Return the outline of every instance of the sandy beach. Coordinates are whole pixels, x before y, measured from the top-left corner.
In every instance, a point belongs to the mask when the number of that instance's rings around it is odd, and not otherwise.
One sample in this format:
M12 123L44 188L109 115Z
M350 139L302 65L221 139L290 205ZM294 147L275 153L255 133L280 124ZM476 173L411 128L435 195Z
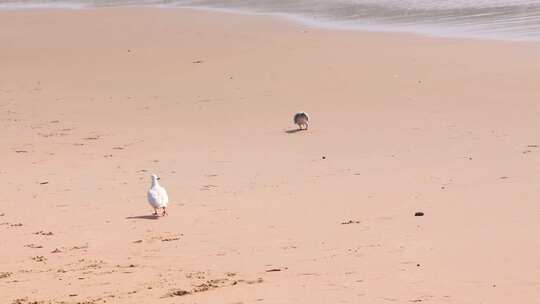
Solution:
M540 195L537 184L540 179L540 59L540 43L445 39L408 35L317 29L275 17L239 15L186 9L107 8L79 10L0 11L0 190L0 303L9 303L451 303L538 303L540 299ZM169 216L154 219L146 198L152 172L159 175L170 196ZM294 132L293 113L306 110L311 117L309 131Z

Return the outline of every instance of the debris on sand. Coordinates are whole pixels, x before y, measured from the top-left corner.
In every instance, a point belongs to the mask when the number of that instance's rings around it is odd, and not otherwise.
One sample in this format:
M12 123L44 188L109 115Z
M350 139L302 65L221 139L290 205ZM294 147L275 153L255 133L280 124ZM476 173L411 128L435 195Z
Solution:
M283 270L279 268L271 268L273 269L269 269L264 272L279 272Z
M32 248L33 249L37 249L42 248L44 247L40 245L30 244L26 244L28 245L24 245L24 247Z
M165 296L168 297L173 297L189 295L190 293L191 292L184 290L182 290L178 289L180 290L175 290L170 292Z
M358 224L361 222L357 220L347 220L349 221L341 222L341 225Z
M166 237L161 239L162 242L167 242L180 240L180 236L175 236L177 237Z
M418 216L424 216L424 212L415 212L414 216L420 217Z
M13 274L10 272L0 272L0 279L7 278L11 276Z

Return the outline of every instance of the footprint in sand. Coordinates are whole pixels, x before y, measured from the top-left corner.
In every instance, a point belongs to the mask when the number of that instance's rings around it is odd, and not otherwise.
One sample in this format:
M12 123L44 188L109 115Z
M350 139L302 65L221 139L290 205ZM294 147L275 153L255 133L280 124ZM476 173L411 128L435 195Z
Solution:
M184 296L204 292L212 290L219 288L238 285L239 283L252 284L262 283L264 279L260 278L253 280L233 280L232 282L227 278L223 279L212 279L196 285L190 290L180 289L175 289L170 291L170 292L163 296L163 298L167 297L171 297Z
M46 232L41 230L36 232L35 232L32 234L46 236L50 236L54 235L54 233L49 231L50 232Z
M33 260L37 262L45 262L47 259L43 256L36 256L32 257L32 261Z

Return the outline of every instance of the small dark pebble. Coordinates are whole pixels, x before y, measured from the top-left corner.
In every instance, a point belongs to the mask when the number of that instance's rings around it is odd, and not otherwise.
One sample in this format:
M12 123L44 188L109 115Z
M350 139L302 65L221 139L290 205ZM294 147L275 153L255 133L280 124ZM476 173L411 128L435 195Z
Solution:
M415 212L414 216L424 216L424 213L422 212Z
M41 185L44 185L50 183L47 181L43 182L38 183Z
M322 156L323 161L325 158L326 160L326 156Z
M422 266L420 264L416 264L417 268L418 267Z

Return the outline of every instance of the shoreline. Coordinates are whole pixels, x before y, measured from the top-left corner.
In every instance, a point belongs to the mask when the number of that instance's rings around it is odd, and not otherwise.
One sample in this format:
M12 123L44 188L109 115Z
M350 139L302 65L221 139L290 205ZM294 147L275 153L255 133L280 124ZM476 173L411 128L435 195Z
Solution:
M114 8L97 10L0 12L0 112L3 195L0 199L0 237L3 257L0 261L0 293L8 303L162 303L388 303L431 302L442 303L534 303L539 297L540 242L533 232L540 229L537 185L540 161L538 83L538 46L511 42L434 39L412 35L320 30L270 17L242 16L204 11ZM168 217L153 218L146 197L152 173L158 174L169 195ZM291 116L302 109L311 115L309 131L295 132Z
M220 8L208 6L170 6L162 4L150 4L146 5L134 4L127 4L115 6L94 6L82 4L56 3L46 3L42 4L21 4L21 6L0 6L0 12L35 11L87 10L114 9L158 9L187 10L202 11L243 16L255 16L280 19L286 22L292 22L315 29L326 30L388 34L393 34L414 35L432 39L440 39L484 41L489 41L540 44L540 37L536 38L528 37L522 38L507 36L500 34L495 34L495 36L486 36L486 34L474 34L462 32L457 32L442 25L437 29L438 25L433 24L423 28L413 27L408 29L403 25L399 25L393 26L389 24L367 25L361 25L357 23L335 20L316 20L312 17L291 13L279 12L263 12L249 11L248 9L232 8Z

